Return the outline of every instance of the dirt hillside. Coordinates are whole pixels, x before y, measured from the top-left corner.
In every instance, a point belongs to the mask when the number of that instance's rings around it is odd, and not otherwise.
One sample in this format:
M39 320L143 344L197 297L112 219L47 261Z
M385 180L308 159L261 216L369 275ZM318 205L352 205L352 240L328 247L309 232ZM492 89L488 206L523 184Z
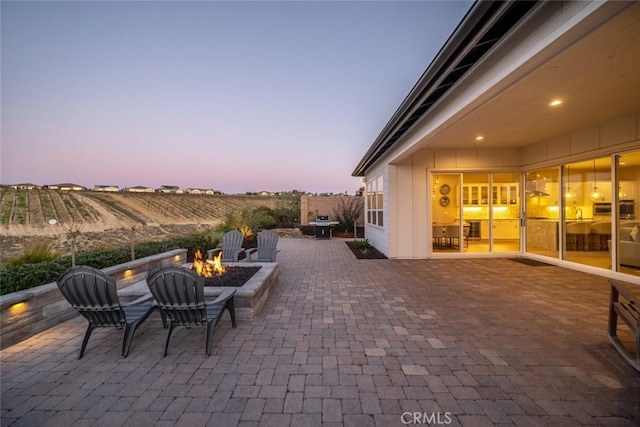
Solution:
M75 226L82 232L78 240L80 251L128 244L133 226L136 241L156 240L186 234L212 226L220 222L228 212L248 207L252 208L263 206L271 208L275 206L275 196L239 196L143 193L104 193L89 191L55 191L42 189L24 190L3 187L0 196L0 260L21 254L24 249L36 243L50 242L56 251L64 254L69 252L68 230ZM50 224L51 219L57 220L55 225Z

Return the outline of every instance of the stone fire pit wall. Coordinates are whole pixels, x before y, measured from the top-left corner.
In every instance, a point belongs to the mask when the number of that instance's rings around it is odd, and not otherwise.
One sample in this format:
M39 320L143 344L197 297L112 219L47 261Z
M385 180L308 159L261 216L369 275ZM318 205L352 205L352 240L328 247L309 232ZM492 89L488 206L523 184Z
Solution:
M0 350L45 330L57 324L79 315L64 298L58 289L57 284L53 282L45 285L5 295L0 296L0 323L2 327L0 331ZM158 267L172 265L182 265L186 263L187 249L177 249L102 269L107 275L116 278L118 290L145 279L148 273Z

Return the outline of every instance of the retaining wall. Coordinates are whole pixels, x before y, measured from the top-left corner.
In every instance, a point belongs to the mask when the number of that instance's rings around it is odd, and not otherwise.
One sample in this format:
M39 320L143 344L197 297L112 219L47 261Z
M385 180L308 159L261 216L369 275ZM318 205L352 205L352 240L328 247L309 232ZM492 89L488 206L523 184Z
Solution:
M55 282L17 292L0 296L0 323L2 327L0 331L0 349L7 347L78 315L77 311L64 299ZM187 249L177 249L102 269L104 273L116 279L118 289L121 289L139 281L144 280L149 272L158 267L170 265L182 265L186 263Z

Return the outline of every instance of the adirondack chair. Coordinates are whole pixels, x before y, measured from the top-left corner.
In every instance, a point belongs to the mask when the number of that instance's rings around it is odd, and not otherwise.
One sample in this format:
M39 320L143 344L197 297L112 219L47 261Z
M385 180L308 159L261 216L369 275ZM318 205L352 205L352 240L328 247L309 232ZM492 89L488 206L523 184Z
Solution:
M92 331L98 327L109 327L124 328L122 356L127 357L136 329L149 315L153 311L154 306L148 297L145 301L138 300L128 304L120 304L115 279L94 268L85 266L77 266L69 269L61 275L57 282L60 291L73 307L88 320L88 326L83 341L78 359L82 358Z
M233 328L236 328L235 309L233 296L236 291L235 289L226 289L214 301L206 302L204 298L204 279L191 270L178 266L156 268L146 279L150 290L163 316L163 323L169 322L167 338L165 343L164 356L167 355L170 340L173 329L177 326L189 327L206 326L206 355L210 356L215 328L225 309L229 311Z
M263 230L257 234L257 248L246 249L247 261L254 262L275 262L277 254L280 251L277 249L278 235L275 231L269 230ZM257 253L256 257L252 256Z
M244 239L244 237L240 231L233 230L224 234L222 244L217 248L206 251L209 259L213 259L213 257L218 255L221 250L222 254L221 262L238 262L239 253L245 252L242 246Z

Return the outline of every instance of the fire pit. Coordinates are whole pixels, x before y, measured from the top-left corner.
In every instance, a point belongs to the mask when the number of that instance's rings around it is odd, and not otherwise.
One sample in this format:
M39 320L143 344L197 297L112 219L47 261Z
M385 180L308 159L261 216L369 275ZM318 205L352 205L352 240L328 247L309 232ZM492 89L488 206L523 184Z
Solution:
M198 250L194 255L194 261L191 268L200 276L205 278L205 286L214 286L221 287L225 286L232 287L241 287L262 268L259 266L244 267L232 266L226 266L222 265L221 260L222 253L221 252L212 260L209 259L203 260L201 252Z
M271 292L272 287L276 285L278 277L278 263L272 262L239 262L220 265L227 270L220 276L213 276L207 280L225 280L222 284L205 286L204 290L205 298L212 301L222 292L224 287L232 286L230 277L236 270L240 275L249 274L239 270L246 270L253 271L250 278L243 284L238 284L237 290L234 296L237 319L255 319L265 304ZM118 290L119 297L125 302L132 301L141 297L150 295L146 280L141 280ZM184 264L184 268L192 268L193 263ZM211 260L205 261L201 260L204 265L209 265Z

